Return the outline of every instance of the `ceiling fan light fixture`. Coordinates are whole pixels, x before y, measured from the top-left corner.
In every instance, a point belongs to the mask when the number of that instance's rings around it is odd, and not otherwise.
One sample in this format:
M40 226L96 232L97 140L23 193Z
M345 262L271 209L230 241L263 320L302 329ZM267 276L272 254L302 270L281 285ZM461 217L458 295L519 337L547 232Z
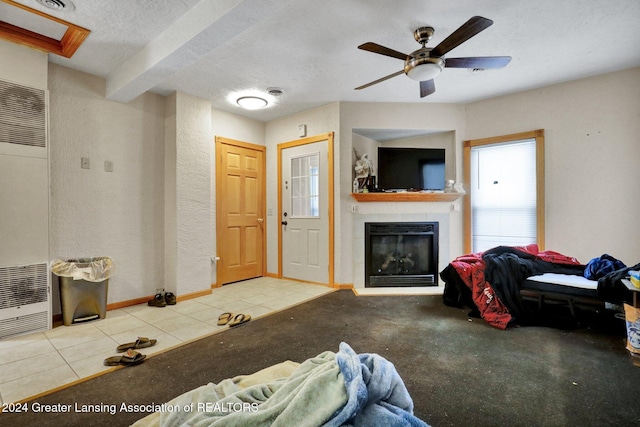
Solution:
M248 110L254 110L266 107L269 103L264 99L259 97L253 96L244 96L237 99L237 104L242 107Z
M444 67L444 62L441 58L433 57L415 57L407 59L405 66L405 72L408 77L416 81L425 81L433 79L441 73Z

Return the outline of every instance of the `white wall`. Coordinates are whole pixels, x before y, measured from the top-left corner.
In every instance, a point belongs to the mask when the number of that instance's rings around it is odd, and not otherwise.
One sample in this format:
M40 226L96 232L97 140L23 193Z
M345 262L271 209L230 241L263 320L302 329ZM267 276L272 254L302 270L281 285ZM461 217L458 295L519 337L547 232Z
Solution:
M163 230L164 98L153 94L144 94L126 105L104 99L104 79L59 66L49 64L51 176L51 258L66 258L108 256L114 260L115 270L109 284L109 303L147 296L163 285ZM81 169L81 157L89 157L91 169ZM114 172L105 172L104 160L113 161Z
M4 80L42 89L47 89L47 68L48 70L47 54L37 50L28 48L2 40L0 40L0 77Z
M176 110L176 141L168 141L169 146L175 144L176 156L175 174L176 198L176 205L171 207L176 209L176 242L165 242L165 244L176 244L176 270L175 283L169 283L168 287L175 290L179 296L200 292L210 289L212 264L210 251L211 239L211 176L210 169L213 139L211 124L211 106L210 101L179 92L175 96Z
M482 138L538 129L545 129L546 248L576 257L584 264L594 257L607 253L631 265L640 261L640 240L637 236L640 180L640 67L628 70L569 82L471 104L466 107L467 139Z

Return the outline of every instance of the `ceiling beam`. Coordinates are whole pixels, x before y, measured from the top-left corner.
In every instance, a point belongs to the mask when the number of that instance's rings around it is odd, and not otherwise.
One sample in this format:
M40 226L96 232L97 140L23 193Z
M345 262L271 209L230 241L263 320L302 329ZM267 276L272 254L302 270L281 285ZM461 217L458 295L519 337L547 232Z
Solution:
M252 26L275 13L285 2L274 0L203 0L129 60L125 62L107 77L106 86L106 98L122 102L128 102L159 84L178 71L185 68L199 60Z

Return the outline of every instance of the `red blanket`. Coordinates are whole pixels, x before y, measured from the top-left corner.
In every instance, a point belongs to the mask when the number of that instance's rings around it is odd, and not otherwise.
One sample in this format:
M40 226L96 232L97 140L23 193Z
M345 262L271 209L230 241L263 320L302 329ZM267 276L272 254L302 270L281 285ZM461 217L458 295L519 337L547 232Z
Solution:
M473 301L478 308L483 319L492 326L505 330L513 319L507 308L496 295L490 283L485 280L484 275L485 264L482 257L483 251L479 253L464 255L457 258L450 263L456 271L462 280L471 291ZM550 251L539 252L537 244L533 244L523 247L515 247L515 249L531 254L544 261L560 264L579 265L580 263L575 258L566 256L556 252Z

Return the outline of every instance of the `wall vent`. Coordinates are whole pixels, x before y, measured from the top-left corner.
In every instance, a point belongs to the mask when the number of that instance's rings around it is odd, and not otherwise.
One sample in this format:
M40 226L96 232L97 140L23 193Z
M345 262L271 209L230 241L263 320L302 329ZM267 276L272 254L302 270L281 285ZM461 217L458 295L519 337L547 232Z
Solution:
M9 319L0 320L0 339L38 331L48 329L46 326L42 326L48 324L48 319L49 315L48 311L41 312Z
M48 276L48 264L32 264L34 265L4 267L0 268L0 339L15 335L49 329L51 325L50 305L50 290Z
M38 89L0 80L0 142L46 148L46 124L45 91Z

